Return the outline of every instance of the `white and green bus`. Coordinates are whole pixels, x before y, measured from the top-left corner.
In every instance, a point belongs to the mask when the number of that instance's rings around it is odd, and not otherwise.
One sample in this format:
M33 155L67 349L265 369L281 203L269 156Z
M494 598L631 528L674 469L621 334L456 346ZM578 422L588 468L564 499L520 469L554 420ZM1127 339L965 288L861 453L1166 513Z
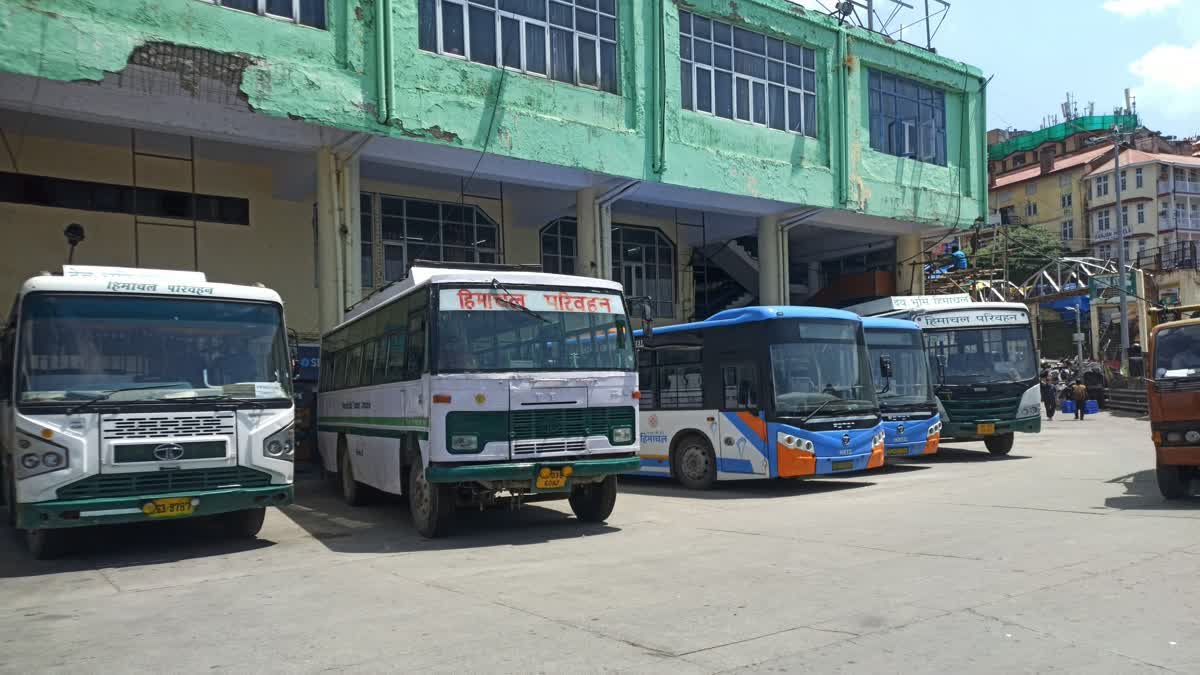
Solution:
M214 515L232 536L255 536L261 528L266 508L293 501L293 408L289 349L281 297L269 288L209 283L203 273L140 269L65 266L62 275L42 274L23 283L0 339L0 456L3 460L3 490L11 524L24 532L34 557L49 557L63 550L73 527Z
M323 337L318 416L319 448L326 471L336 474L343 499L353 506L364 500L366 488L407 496L416 530L428 538L445 534L452 526L456 506L566 498L580 521L604 521L614 508L618 474L638 469L638 397L633 337L620 284L604 280L481 265L453 268L418 262L406 279L381 289L348 312L346 320Z

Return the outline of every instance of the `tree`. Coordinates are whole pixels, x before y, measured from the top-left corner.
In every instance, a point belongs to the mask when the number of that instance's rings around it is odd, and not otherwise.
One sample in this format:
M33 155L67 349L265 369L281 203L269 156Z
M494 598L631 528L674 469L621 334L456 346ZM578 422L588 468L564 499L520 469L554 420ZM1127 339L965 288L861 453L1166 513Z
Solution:
M972 266L1002 269L1005 263L1005 250L1007 246L1007 257L1008 277L1013 283L1020 284L1044 266L1062 257L1065 252L1064 248L1057 234L1037 225L1004 225L998 227L995 235L989 242L973 254Z

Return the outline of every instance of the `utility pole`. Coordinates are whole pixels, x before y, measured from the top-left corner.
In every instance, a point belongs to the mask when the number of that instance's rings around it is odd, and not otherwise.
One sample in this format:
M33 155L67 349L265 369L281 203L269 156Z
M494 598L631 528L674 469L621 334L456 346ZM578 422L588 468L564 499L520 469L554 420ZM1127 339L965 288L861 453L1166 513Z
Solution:
M1114 125L1113 132L1114 162L1115 205L1117 223L1118 273L1120 324L1121 349L1120 358L1122 374L1128 375L1129 371L1128 353L1130 344L1129 337L1128 304L1128 293L1127 285L1128 277L1125 244L1126 240L1124 231L1125 225L1122 213L1122 203L1120 163L1121 140L1122 136L1119 125Z
M1076 330L1073 338L1077 347L1077 363L1076 374L1078 378L1082 379L1083 355L1083 334L1081 325L1082 305L1082 297L1077 296L1075 309L1076 321Z

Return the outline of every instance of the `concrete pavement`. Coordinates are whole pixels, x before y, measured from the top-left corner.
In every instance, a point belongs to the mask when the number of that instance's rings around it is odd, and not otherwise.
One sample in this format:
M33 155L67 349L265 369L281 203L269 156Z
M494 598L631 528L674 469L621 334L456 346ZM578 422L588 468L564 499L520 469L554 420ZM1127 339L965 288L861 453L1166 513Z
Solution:
M413 534L402 499L352 510L314 478L298 482L298 504L270 513L260 541L240 544L220 540L201 523L175 522L97 531L72 558L46 563L31 561L11 531L0 536L0 671L415 671L657 671L710 673L735 670L841 672L1197 672L1200 668L1200 600L1195 592L1200 553L1200 500L1167 505L1157 494L1147 422L1102 414L1086 421L1055 420L1038 436L1019 436L1011 457L993 460L979 444L959 444L928 460L831 480L735 484L698 494L664 482L625 480L614 516L605 527L578 524L564 502L530 506L519 512L461 513L457 536L432 543Z

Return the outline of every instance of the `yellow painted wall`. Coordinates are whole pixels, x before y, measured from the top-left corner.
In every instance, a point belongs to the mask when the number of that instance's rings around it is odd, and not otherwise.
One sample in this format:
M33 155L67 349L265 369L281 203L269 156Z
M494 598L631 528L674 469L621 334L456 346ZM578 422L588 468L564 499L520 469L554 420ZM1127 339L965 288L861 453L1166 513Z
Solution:
M261 282L279 292L284 298L290 326L301 332L317 331L317 313L314 274L311 199L302 202L274 199L270 168L263 166L200 159L196 161L196 191L250 199L250 226L239 226L200 222L193 232L191 221L141 217L136 236L134 216L0 203L0 240L6 244L0 269L0 297L12 298L23 279L43 270L59 271L67 256L62 230L67 223L78 222L85 227L87 238L76 250L76 264L193 268L196 261L211 281L231 283ZM25 173L127 185L132 184L134 161L129 146L91 144L73 140L27 136L24 140L20 168ZM191 165L182 161L138 156L138 185L183 190L191 190ZM14 171L7 155L0 155L0 170Z

